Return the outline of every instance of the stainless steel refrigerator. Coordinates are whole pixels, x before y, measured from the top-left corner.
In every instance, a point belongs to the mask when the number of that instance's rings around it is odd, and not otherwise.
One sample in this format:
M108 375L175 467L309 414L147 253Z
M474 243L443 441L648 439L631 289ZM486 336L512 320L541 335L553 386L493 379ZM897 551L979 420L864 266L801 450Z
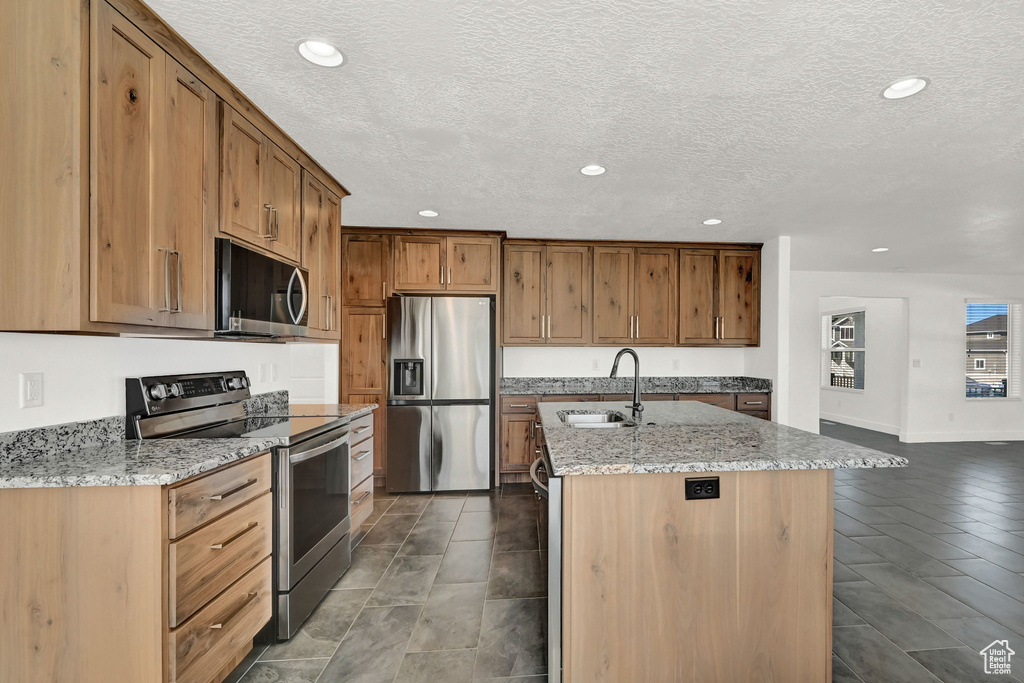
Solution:
M387 314L388 359L391 375L387 408L387 490L395 492L468 490L490 488L493 457L494 402L495 306L492 297L452 297L403 296L388 298Z

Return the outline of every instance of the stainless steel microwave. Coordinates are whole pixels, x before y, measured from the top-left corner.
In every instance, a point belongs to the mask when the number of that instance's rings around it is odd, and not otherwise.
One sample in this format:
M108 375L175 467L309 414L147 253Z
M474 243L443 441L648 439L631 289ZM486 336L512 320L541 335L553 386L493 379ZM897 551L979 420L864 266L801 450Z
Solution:
M303 336L307 333L308 305L308 271L231 242L227 239L217 238L216 243L216 334L223 336Z

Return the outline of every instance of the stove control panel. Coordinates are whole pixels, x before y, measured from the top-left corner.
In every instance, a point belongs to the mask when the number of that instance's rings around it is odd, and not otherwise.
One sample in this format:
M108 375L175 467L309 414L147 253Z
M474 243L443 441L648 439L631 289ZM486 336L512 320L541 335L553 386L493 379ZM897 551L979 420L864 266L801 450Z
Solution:
M132 438L132 423L138 418L172 413L186 410L236 402L249 398L251 382L244 371L219 372L132 378L126 379L126 415L129 423L128 438Z

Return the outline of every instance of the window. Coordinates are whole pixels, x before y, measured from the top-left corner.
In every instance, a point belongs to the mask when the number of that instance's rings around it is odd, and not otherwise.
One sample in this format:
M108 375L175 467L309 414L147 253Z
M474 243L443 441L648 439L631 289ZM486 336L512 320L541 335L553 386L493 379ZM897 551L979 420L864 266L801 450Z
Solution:
M1021 304L986 302L968 302L966 308L966 398L1020 398L1020 344Z
M822 386L846 389L863 390L865 386L865 311L824 315L822 321Z

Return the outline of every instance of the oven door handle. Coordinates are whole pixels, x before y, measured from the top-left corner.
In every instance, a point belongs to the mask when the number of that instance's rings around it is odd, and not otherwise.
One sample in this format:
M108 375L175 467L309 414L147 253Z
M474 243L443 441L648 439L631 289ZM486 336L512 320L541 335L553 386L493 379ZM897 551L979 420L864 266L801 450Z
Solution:
M349 432L347 431L341 437L325 444L312 449L298 452L289 455L289 464L295 464L300 463L304 461L318 456L337 447L339 445L349 441Z

